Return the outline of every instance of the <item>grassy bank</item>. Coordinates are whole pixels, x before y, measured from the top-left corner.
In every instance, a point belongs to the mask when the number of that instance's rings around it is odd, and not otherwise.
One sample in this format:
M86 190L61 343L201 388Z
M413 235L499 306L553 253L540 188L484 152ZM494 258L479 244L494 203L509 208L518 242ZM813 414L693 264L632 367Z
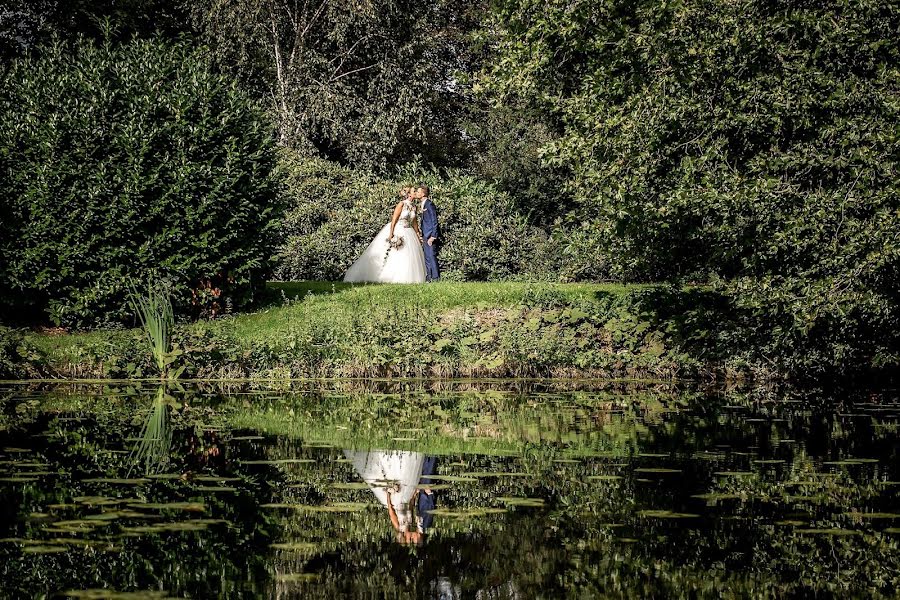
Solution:
M187 378L414 377L629 377L743 376L754 371L719 296L707 290L606 284L444 283L419 286L385 285L353 286L323 282L270 284L271 303L257 312L177 326L173 336ZM0 373L7 378L137 378L157 376L139 330L100 331L57 335L6 330L0 343Z

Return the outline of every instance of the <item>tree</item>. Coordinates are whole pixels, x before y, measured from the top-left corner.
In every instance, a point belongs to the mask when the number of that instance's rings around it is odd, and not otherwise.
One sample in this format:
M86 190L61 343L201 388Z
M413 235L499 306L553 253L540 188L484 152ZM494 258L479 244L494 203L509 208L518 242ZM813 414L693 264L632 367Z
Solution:
M187 27L187 13L183 0L60 0L6 0L0 11L0 58L13 58L48 42L53 38L72 39L80 35L97 40L126 41L134 37L150 37L159 34L172 38L189 31Z
M192 16L201 36L215 52L220 68L232 73L259 97L264 97L277 113L280 143L352 166L381 169L408 161L417 154L440 158L460 142L455 113L456 96L454 72L466 58L462 36L468 19L465 2L454 0L366 0L350 3L327 0L204 0L196 4Z
M534 110L545 111L563 121L564 135L542 147L546 162L572 169L568 187L578 206L572 220L587 225L620 277L628 279L723 278L748 311L767 315L767 332L799 353L809 339L827 340L827 364L861 354L896 359L900 260L900 195L898 171L900 79L895 68L900 56L900 3L869 0L829 4L775 0L614 1L599 5L591 0L496 0L489 28L495 59L483 82L499 98L527 99Z

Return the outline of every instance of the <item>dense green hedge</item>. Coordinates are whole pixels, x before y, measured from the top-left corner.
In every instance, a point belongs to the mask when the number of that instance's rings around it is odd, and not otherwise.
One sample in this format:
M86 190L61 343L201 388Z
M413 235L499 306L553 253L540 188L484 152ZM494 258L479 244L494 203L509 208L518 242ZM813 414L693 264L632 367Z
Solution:
M528 225L523 217L517 213L508 195L499 191L488 183L457 171L450 171L442 174L411 167L392 179L379 178L369 172L349 169L328 161L305 158L286 151L281 164L285 177L289 205L281 230L281 246L275 277L282 280L340 280L346 270L390 218L400 187L422 182L430 186L431 194L439 212L441 242L438 257L443 278L453 280L496 280L514 278L533 270L535 254L544 251L545 241L539 230Z
M613 276L627 280L716 279L742 309L756 316L756 344L774 360L789 357L814 369L848 368L871 362L897 362L900 357L900 153L900 76L900 4L880 1L832 2L765 0L720 0L676 2L616 0L604 3L509 0L497 3L489 38L498 53L486 82L502 103L515 99L554 116L564 127L563 135L542 147L546 161L572 169L568 187L578 209L571 215L587 234L577 244L597 247L608 260ZM572 271L590 270L590 256L574 246Z
M0 84L0 307L47 312L54 322L70 326L87 326L128 319L124 295L129 278L157 277L172 280L179 304L188 304L194 290L206 301L238 307L248 301L266 274L271 253L273 219L278 216L273 171L276 159L271 125L260 110L228 80L209 71L203 58L184 44L138 41L119 46L80 41L69 47L58 45L11 64Z

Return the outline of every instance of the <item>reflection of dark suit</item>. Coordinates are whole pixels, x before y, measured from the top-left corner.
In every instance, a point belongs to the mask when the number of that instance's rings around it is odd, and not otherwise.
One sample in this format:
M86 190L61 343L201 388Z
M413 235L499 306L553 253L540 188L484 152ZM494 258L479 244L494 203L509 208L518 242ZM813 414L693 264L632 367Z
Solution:
M431 281L435 281L440 279L440 275L435 253L439 231L437 210L430 198L425 198L423 203L422 212L422 224L423 246L426 269L426 280ZM427 242L430 237L437 238L433 246L429 246Z
M417 509L417 513L421 519L421 530L424 534L432 524L434 518L431 512L436 506L435 496L433 492L430 495L420 491L418 495ZM434 483L429 476L434 474L436 466L436 457L430 456L426 456L423 463L422 474L420 480L420 486L424 487Z

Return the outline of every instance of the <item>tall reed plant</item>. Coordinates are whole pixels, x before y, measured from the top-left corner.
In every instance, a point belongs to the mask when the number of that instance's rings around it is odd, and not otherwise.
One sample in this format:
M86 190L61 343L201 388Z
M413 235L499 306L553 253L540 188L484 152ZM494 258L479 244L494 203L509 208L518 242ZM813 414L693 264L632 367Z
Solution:
M144 294L140 293L136 285L131 284L129 288L129 300L141 324L150 348L154 362L162 378L177 378L183 370L183 366L175 370L171 368L180 353L171 347L171 333L174 326L174 311L171 301L169 287L162 283L149 283Z

